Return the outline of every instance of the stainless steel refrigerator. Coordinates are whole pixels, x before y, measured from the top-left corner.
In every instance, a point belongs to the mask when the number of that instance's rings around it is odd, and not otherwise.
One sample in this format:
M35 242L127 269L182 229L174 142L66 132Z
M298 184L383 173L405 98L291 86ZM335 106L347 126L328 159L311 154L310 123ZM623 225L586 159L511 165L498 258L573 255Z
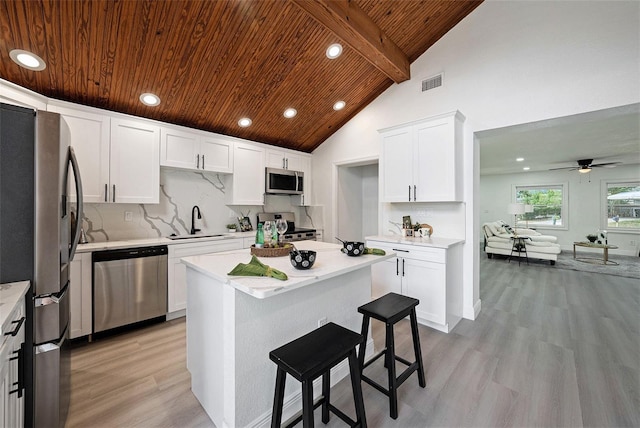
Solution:
M68 413L70 366L68 347L70 263L75 251L80 231L82 215L82 190L78 167L70 142L69 128L59 114L0 104L0 283L31 279L31 287L27 295L27 307L26 350L23 363L25 386L25 426L30 427L63 427ZM68 194L71 187L75 188L77 200L72 202ZM72 209L78 219L72 231L71 220Z

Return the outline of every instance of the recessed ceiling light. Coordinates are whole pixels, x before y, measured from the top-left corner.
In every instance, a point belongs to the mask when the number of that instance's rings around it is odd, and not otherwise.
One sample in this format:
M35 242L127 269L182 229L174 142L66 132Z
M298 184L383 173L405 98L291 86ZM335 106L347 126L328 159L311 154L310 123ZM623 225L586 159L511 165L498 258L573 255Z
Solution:
M530 167L526 166L528 167L523 167L523 170L527 171L530 170Z
M346 103L343 101L338 101L333 105L333 109L337 111L342 109L345 107Z
M340 56L342 52L343 48L342 47L339 43L336 43L329 46L326 51L326 56L330 59L334 59Z
M46 63L41 58L34 54L30 52L23 50L15 49L10 51L10 55L11 59L19 65L30 70L36 71L40 71L46 69Z
M252 124L252 120L248 118L242 118L238 121L238 125L242 127L247 127L251 125Z
M520 157L516 158L517 163L518 162L521 162L525 160L523 159L525 158Z
M142 103L148 106L156 106L160 104L160 98L156 95L152 93L142 93L139 98Z
M284 112L283 114L285 118L292 118L296 116L297 114L297 110L293 108L287 108Z

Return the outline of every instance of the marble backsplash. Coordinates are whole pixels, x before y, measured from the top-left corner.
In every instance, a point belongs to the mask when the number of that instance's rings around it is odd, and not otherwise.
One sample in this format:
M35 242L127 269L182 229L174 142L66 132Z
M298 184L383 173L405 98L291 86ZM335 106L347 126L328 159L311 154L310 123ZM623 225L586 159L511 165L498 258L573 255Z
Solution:
M224 178L221 174L161 168L160 177L160 204L106 204L88 203L84 205L83 227L88 241L93 242L139 239L167 236L173 233L181 236L190 232L192 209L195 204L199 207L203 219L196 219L195 227L201 229L203 233L220 233L227 232L226 224L237 223L237 216L249 217L255 229L257 212L294 212L297 226L306 227L322 228L323 207L300 207L292 206L290 196L267 195L265 206L226 206L225 201L225 191Z

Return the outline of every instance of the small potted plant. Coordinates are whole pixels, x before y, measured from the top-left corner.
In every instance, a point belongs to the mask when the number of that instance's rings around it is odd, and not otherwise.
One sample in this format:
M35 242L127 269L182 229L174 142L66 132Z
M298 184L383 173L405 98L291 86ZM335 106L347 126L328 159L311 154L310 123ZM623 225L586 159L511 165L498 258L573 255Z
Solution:
M237 225L234 223L230 223L226 225L226 226L229 232L236 232L237 230Z
M596 240L598 235L592 234L585 235L589 241L589 242L594 243Z

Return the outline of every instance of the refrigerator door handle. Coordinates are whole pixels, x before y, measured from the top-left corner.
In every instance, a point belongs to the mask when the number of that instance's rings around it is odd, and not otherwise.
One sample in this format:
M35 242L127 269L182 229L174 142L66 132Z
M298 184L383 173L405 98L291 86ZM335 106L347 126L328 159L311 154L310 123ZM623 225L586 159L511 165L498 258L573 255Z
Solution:
M42 297L37 297L33 300L35 300L35 307L44 306L53 304L57 304L63 299L66 294L69 287L65 286L61 292Z
M69 257L69 260L73 260L77 247L81 233L83 214L83 192L79 166L74 152L73 147L69 147L69 160L74 174L77 203L77 219L73 233Z

